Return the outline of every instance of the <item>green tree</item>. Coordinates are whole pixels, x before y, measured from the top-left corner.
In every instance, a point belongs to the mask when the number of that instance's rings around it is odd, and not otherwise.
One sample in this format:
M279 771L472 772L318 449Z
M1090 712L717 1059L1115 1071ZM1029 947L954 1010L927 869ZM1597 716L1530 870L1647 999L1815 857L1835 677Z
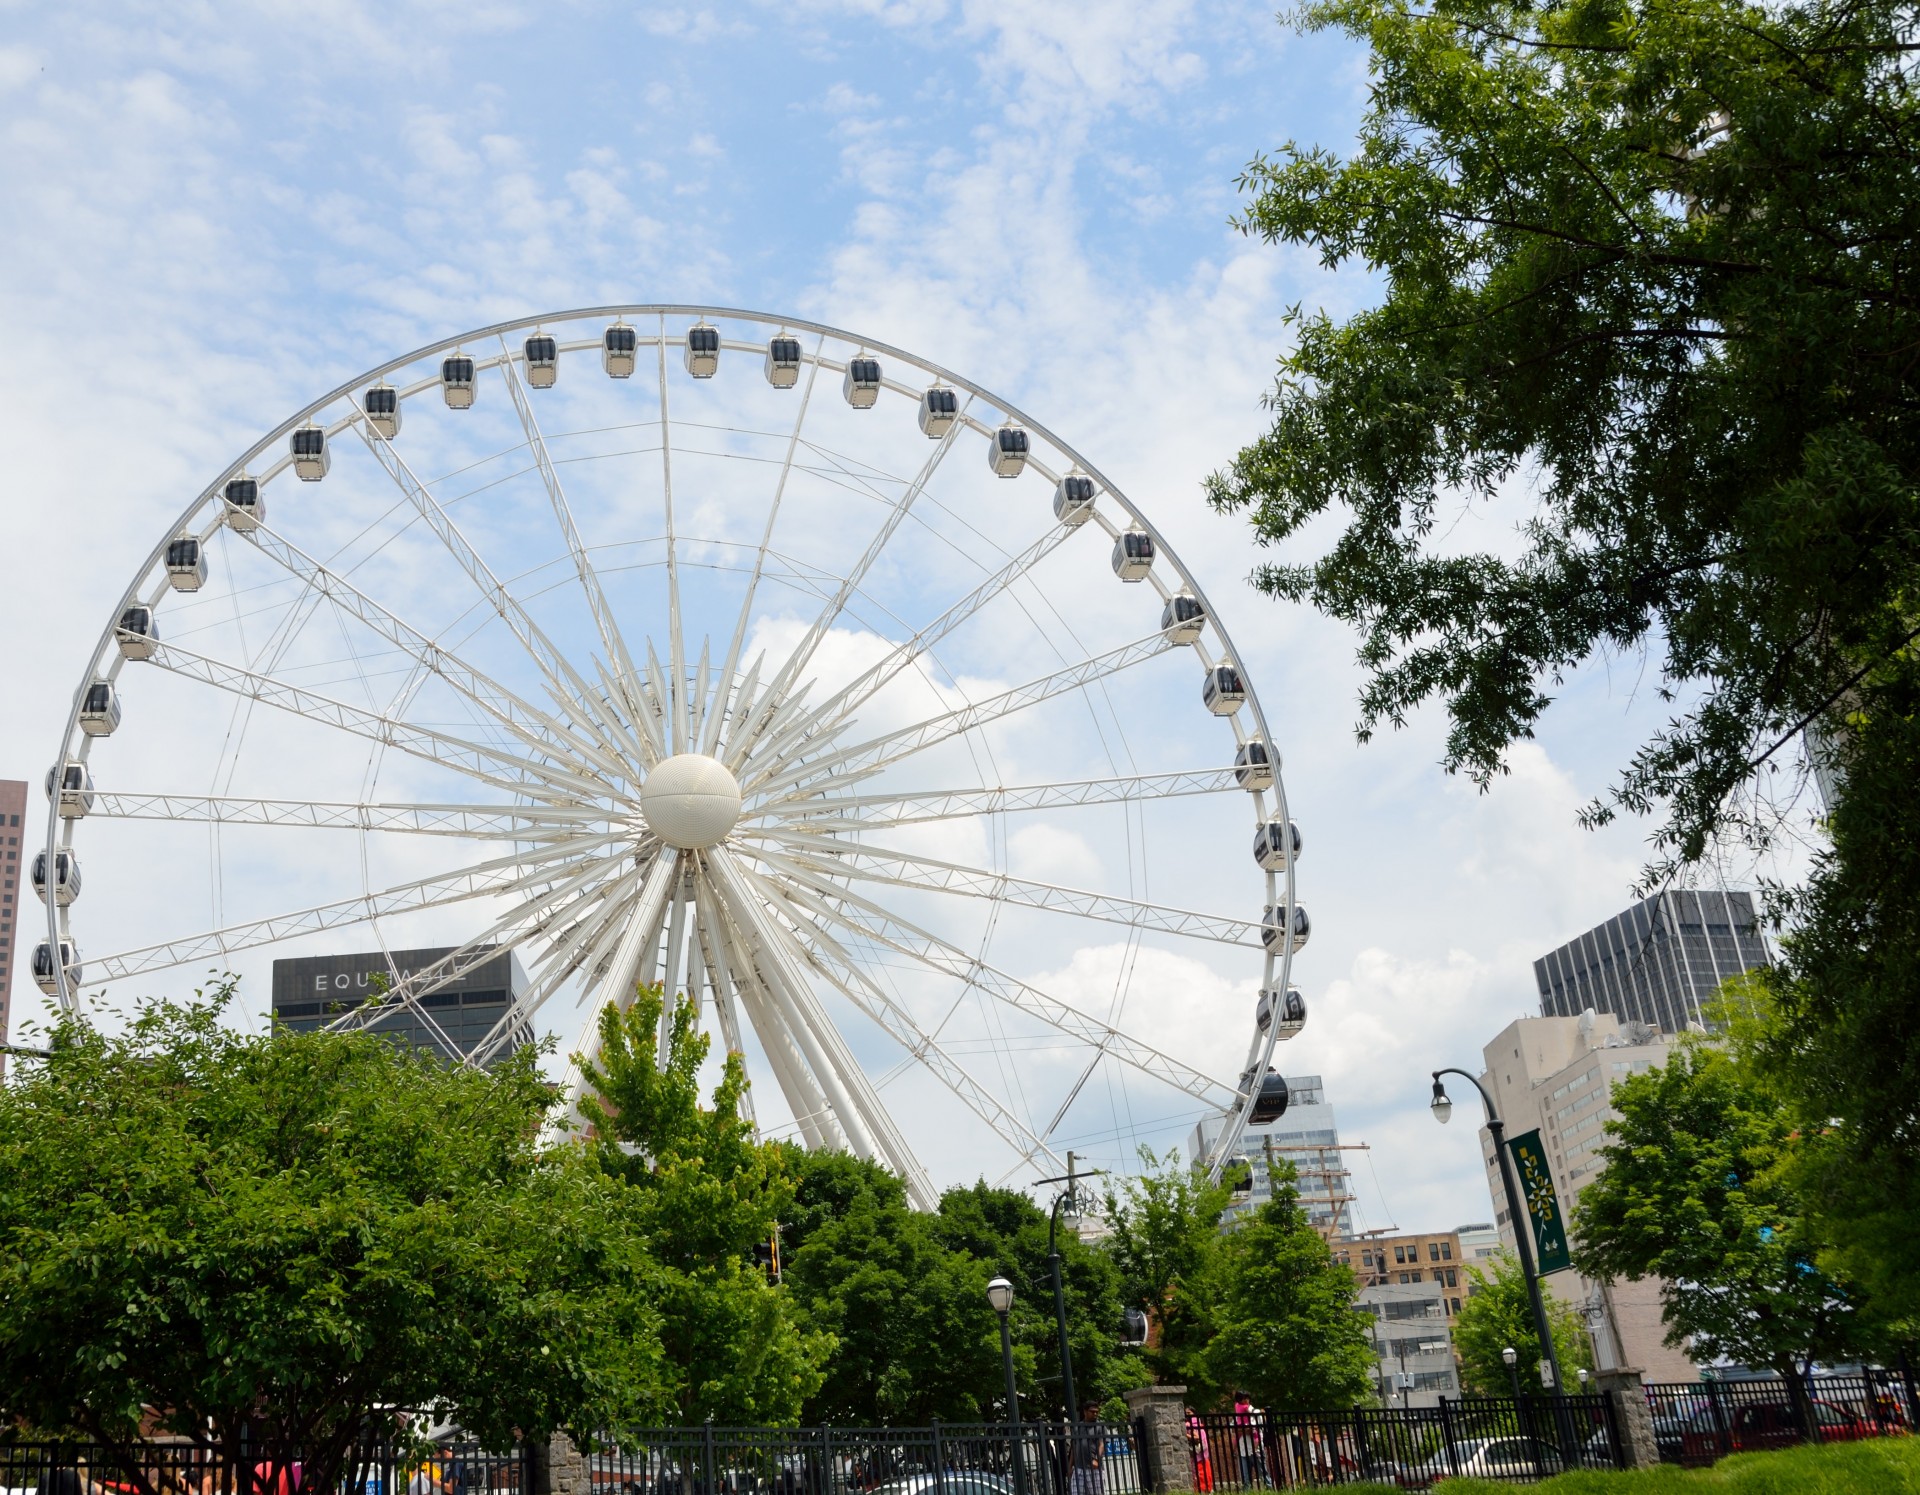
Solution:
M1481 1395L1510 1395L1514 1378L1503 1361L1503 1351L1511 1346L1516 1352L1515 1374L1524 1393L1539 1389L1540 1345L1525 1280L1515 1254L1503 1250L1491 1260L1491 1275L1476 1265L1468 1265L1469 1293L1456 1320L1453 1339L1466 1391ZM1556 1357L1563 1377L1571 1384L1578 1370L1593 1368L1591 1342L1577 1309L1553 1296L1549 1287L1541 1285ZM1383 1322L1380 1329L1383 1339L1390 1336L1391 1324Z
M1015 1341L1031 1351L1034 1379L1020 1387L1030 1406L1056 1417L1063 1408L1057 1321L1053 1308L1048 1260L1049 1214L1023 1193L981 1183L943 1193L935 1220L935 1232L948 1248L963 1253L1016 1284L1017 1295L1010 1326ZM1126 1301L1120 1270L1110 1253L1084 1245L1072 1225L1063 1223L1054 1235L1062 1256L1061 1277L1078 1401L1106 1403L1128 1389L1150 1382L1151 1376L1138 1352L1120 1350L1118 1342Z
M804 1327L792 1301L754 1260L754 1249L770 1242L792 1193L781 1148L756 1141L739 1108L747 1083L739 1054L728 1054L709 1106L700 1103L699 1072L710 1051L710 1037L694 1030L694 1004L680 1001L669 1019L667 1060L659 1060L658 1035L665 993L656 986L641 988L625 1013L609 1003L600 1020L598 1059L580 1066L589 1090L581 1104L600 1166L626 1183L637 1231L660 1271L657 1307L661 1341L673 1373L677 1415L690 1424L710 1419L737 1425L789 1425L820 1384L831 1340Z
M1380 303L1347 319L1300 315L1270 398L1273 426L1210 483L1211 502L1249 515L1262 545L1334 536L1326 550L1259 568L1254 580L1276 597L1306 600L1360 630L1362 736L1438 698L1451 722L1444 763L1486 785L1541 718L1569 670L1616 652L1650 654L1673 710L1584 816L1664 811L1649 881L1733 834L1765 841L1778 827L1767 793L1750 793L1810 728L1844 789L1830 814L1831 845L1792 900L1773 1055L1809 1115L1831 1121L1820 1202L1830 1236L1873 1275L1889 1306L1920 1318L1920 716L1920 397L1916 118L1910 10L1890 0L1553 0L1317 0L1301 12L1307 27L1341 30L1370 49L1370 102L1350 154L1292 143L1250 165L1242 229L1377 274ZM1453 516L1496 500L1523 520L1499 554L1462 548Z
M1219 1249L1213 1338L1203 1354L1212 1384L1230 1390L1244 1390L1256 1404L1269 1409L1342 1409L1370 1399L1375 1360L1366 1317L1357 1307L1358 1284L1351 1270L1339 1264L1300 1206L1293 1166L1281 1163L1272 1169L1273 1194L1251 1217L1228 1232Z
M583 1441L602 1429L656 1417L668 1406L653 1304L659 1275L630 1231L625 1189L569 1149L542 1156L534 1141L550 1095L528 1050L487 1073L446 1064L365 1033L238 1034L221 1023L230 985L199 1001L148 1004L118 1036L66 1018L50 1031L51 1058L17 1065L0 1091L0 1398L6 1416L47 1434L75 1434L107 1445L136 1489L157 1495L134 1453L147 1407L169 1432L236 1458L243 1423L274 1466L300 1457L312 1488L331 1489L347 1446L383 1407L428 1408L493 1441L564 1428Z
M1211 1183L1201 1169L1184 1165L1176 1149L1160 1156L1141 1148L1142 1171L1106 1194L1106 1214L1110 1232L1105 1245L1118 1267L1129 1302L1145 1308L1153 1321L1155 1342L1144 1356L1159 1380L1202 1388L1203 1398L1218 1394L1206 1366L1205 1352L1212 1335L1213 1270L1219 1253L1221 1220L1232 1197L1231 1182Z
M1669 1344L1689 1343L1695 1355L1770 1367L1799 1387L1797 1372L1813 1359L1846 1360L1861 1348L1860 1296L1817 1265L1822 1240L1804 1210L1794 1171L1797 1130L1780 1097L1736 1057L1700 1039L1683 1039L1663 1066L1625 1079L1613 1092L1619 1119L1608 1124L1603 1171L1582 1193L1573 1223L1576 1266L1591 1277L1661 1278L1662 1312Z
M805 1404L808 1421L859 1425L922 1424L935 1417L959 1421L988 1421L1003 1393L997 1325L985 1301L988 1266L942 1242L934 1217L909 1208L902 1182L877 1164L832 1153L806 1153L794 1148L789 1156L796 1173L797 1245L786 1259L785 1278L809 1324L835 1341L822 1384ZM1031 1385L1035 1363L1029 1346L1015 1351L1022 1383Z

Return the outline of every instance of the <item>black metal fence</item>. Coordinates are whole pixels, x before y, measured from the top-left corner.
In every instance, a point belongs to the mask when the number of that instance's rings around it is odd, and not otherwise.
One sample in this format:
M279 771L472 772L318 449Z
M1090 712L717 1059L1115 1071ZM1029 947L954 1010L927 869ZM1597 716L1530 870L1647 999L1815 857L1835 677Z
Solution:
M1870 1369L1854 1374L1822 1374L1803 1377L1805 1418L1785 1381L1777 1377L1705 1380L1698 1382L1649 1384L1646 1391L1655 1440L1663 1461L1692 1466L1707 1466L1728 1453L1784 1447L1806 1441L1811 1441L1836 1442L1910 1433L1914 1427L1915 1389L1910 1379L1898 1372Z
M704 1426L634 1431L580 1458L577 1470L543 1470L532 1449L490 1450L454 1441L409 1453L374 1444L353 1451L333 1492L319 1489L296 1459L283 1467L249 1451L236 1458L184 1443L157 1441L139 1445L133 1470L105 1446L69 1444L0 1444L0 1495L282 1495L529 1495L552 1484L572 1484L579 1495L1143 1495L1151 1488L1134 1429L1123 1424L996 1426L939 1425L908 1429L775 1429Z
M1548 1399L1467 1398L1441 1401L1433 1408L1357 1409L1349 1412L1272 1417L1259 1411L1189 1416L1185 1432L1196 1490L1204 1493L1332 1487L1371 1481L1422 1490L1445 1478L1471 1476L1516 1483L1531 1483L1572 1468L1617 1468L1625 1463L1611 1401L1600 1395L1579 1395L1555 1403Z

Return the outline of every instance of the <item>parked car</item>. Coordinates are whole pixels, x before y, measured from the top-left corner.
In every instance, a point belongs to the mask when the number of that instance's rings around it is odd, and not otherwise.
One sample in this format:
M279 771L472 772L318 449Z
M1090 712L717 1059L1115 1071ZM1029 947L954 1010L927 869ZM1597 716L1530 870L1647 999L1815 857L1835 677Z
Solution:
M933 1473L925 1473L892 1480L877 1487L872 1495L1014 1495L1010 1478L988 1471L962 1469L946 1471L937 1478Z
M1682 1434L1682 1448L1688 1462L1709 1461L1727 1452L1784 1448L1805 1441L1797 1413L1788 1401L1726 1405L1718 1417L1711 1407L1690 1418ZM1876 1429L1846 1408L1817 1399L1810 1404L1821 1442L1851 1441L1874 1436Z
M1495 1479L1563 1473L1564 1461L1558 1451L1538 1438L1520 1436L1462 1440L1396 1475L1396 1482L1406 1489L1426 1489L1443 1480L1455 1477L1470 1477Z

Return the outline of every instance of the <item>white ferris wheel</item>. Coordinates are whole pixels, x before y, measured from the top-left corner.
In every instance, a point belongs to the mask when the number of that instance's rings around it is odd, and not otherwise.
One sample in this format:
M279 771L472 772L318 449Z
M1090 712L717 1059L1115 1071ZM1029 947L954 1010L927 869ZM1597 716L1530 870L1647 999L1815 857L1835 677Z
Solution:
M505 949L525 968L524 986L470 1051L482 1063L541 1023L571 1017L588 1052L601 1006L657 980L748 1064L759 1125L884 1161L924 1206L937 1196L887 1088L920 1065L1007 1149L1008 1171L1049 1160L1100 1099L1145 1075L1181 1106L1221 1116L1207 1163L1217 1172L1247 1125L1285 1109L1272 1051L1305 1021L1288 969L1309 928L1293 886L1300 839L1287 813L1274 738L1223 623L1136 501L1006 400L905 351L801 319L689 306L624 306L506 322L403 355L332 391L265 436L184 508L113 606L66 721L32 882L50 931L32 959L37 984L63 1009L129 1003L178 975L338 947L343 929L383 950L452 947L419 969L392 963L389 1003L350 1006L331 1021L353 1027L401 1005L435 1027L435 995ZM1128 1029L1144 950L1186 949L1259 992L1242 1073L1226 1081L1179 1057L1182 1033Z

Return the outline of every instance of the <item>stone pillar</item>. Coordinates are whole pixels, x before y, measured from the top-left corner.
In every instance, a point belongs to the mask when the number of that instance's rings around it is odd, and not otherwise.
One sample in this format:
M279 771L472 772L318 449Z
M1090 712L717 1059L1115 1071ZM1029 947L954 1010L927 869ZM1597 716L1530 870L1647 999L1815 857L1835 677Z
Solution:
M1142 1452L1142 1475L1149 1489L1168 1495L1186 1495L1194 1490L1194 1474L1186 1436L1186 1387L1182 1385L1157 1385L1124 1392L1131 1419L1146 1428L1146 1447Z
M1621 1440L1623 1454L1628 1468L1649 1468L1659 1463L1659 1453L1645 1396L1642 1371L1632 1366L1596 1371L1594 1378L1596 1389L1610 1399Z
M532 1455L533 1495L588 1495L590 1483L585 1459L566 1433L556 1431L547 1444L532 1443L529 1450Z

